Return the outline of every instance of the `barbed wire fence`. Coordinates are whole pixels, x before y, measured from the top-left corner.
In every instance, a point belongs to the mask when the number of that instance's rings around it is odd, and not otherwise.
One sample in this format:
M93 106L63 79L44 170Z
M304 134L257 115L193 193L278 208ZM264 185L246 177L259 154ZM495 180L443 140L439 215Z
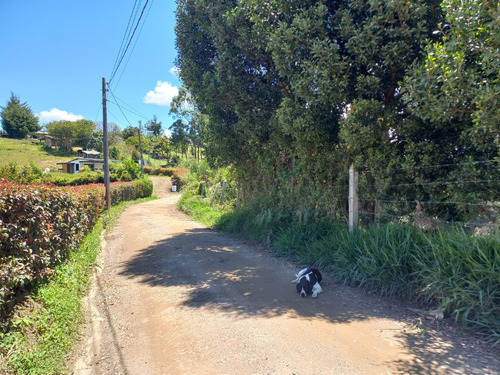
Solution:
M386 175L367 170L358 172L351 167L349 186L349 226L352 231L361 223L372 224L381 224L393 222L412 223L425 230L446 226L459 225L470 231L489 230L500 227L500 172L498 159L450 164L444 164L393 169Z

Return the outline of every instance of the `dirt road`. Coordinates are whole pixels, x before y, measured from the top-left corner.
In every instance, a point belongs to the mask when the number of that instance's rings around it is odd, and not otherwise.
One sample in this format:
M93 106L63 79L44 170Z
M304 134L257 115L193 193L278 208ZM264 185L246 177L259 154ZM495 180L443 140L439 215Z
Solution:
M323 292L316 299L299 297L291 281L299 266L271 256L262 248L244 243L213 231L191 220L174 208L179 196L163 187L156 195L166 195L160 199L131 206L122 215L117 226L106 237L101 262L88 302L88 321L75 357L74 374L167 374L456 374L500 374L499 356L466 337L449 336L445 329L437 333L420 331L411 327L419 319L402 306L355 289L334 284L331 275L324 274Z

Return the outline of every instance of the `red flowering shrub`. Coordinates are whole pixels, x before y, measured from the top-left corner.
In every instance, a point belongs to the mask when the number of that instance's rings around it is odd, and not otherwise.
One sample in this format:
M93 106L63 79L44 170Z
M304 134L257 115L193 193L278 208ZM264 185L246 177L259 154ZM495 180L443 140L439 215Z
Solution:
M9 298L17 290L42 279L53 272L53 266L63 260L71 250L75 248L84 236L94 225L103 207L103 187L98 185L74 188L59 188L43 185L14 184L0 180L0 310Z
M54 272L54 266L64 260L70 251L76 248L84 236L94 225L105 206L105 189L103 184L96 184L66 187L58 187L51 185L14 184L0 179L0 317L17 291L27 288L35 282L43 279ZM111 187L112 204L123 201L151 195L152 183L148 179L135 182L123 183L113 183ZM151 188L148 195L146 187L150 185Z

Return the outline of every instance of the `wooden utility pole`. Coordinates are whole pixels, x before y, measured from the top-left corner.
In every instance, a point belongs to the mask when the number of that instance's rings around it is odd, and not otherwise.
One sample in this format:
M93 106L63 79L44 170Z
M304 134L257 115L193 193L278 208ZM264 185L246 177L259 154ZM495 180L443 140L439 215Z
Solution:
M102 79L102 95L103 117L103 139L104 169L104 176L105 192L106 204L108 211L111 207L110 181L109 163L108 142L107 114L107 110L106 87L106 81L104 77Z
M358 172L354 170L354 165L351 165L349 172L349 196L348 200L349 208L349 229L351 232L358 228L358 205L359 207L358 198Z
M140 120L139 121L138 136L140 152L140 158L141 174L141 178L145 177L144 176L144 170L143 165L144 161L143 160L142 145L141 140L142 124Z

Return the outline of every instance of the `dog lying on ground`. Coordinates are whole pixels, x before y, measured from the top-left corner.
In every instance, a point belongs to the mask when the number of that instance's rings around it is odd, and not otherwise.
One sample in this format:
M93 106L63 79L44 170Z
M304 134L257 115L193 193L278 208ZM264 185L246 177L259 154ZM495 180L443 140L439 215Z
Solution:
M314 299L317 295L323 291L320 285L322 280L322 276L319 270L315 268L304 268L296 274L296 279L291 281L293 283L297 283L297 291L301 297L307 297L310 293Z

